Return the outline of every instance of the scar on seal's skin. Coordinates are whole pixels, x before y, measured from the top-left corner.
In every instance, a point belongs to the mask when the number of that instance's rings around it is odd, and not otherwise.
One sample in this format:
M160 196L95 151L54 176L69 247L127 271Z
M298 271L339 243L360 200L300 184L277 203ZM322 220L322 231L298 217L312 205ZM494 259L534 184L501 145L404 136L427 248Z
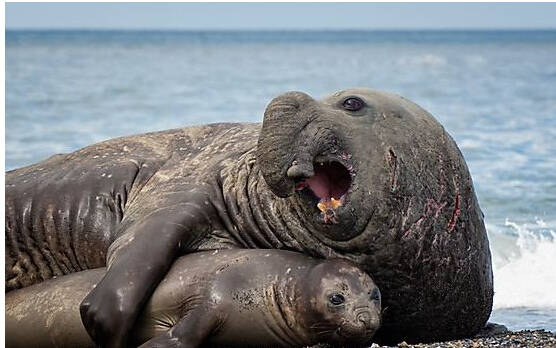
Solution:
M393 193L396 189L397 181L397 157L395 153L391 147L389 150L389 162L392 169L391 192L392 191Z
M461 211L460 206L460 195L458 192L456 196L455 204L451 219L448 224L447 228L448 232L450 232L454 229L457 219L459 216Z

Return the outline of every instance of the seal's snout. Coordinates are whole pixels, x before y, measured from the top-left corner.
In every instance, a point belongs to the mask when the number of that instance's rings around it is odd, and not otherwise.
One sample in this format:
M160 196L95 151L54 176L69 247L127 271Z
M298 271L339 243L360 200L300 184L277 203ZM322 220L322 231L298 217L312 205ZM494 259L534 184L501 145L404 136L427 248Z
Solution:
M380 322L378 318L379 317L373 316L369 311L365 311L360 313L357 315L357 320L362 327L367 331L373 331L379 328Z
M314 175L314 171L313 169L312 162L310 165L306 164L300 164L296 161L295 160L287 171L287 174L288 178L295 180L296 182L308 179Z
M365 311L366 312L359 313L357 316L357 320L364 325L365 328L368 328L371 324L371 317L370 313Z

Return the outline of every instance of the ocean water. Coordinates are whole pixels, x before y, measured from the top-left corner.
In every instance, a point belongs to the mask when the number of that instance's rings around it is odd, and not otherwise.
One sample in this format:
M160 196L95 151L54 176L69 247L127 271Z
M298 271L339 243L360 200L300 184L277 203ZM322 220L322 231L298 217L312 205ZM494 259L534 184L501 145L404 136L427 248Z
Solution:
M556 330L556 31L336 31L287 32L47 31L6 31L6 170L39 161L55 153L68 152L108 138L195 124L224 121L260 121L266 104L275 96L287 90L301 90L318 97L343 88L366 86L395 92L415 101L436 116L455 139L467 160L486 221L493 256L495 287L494 310L490 320L507 325L510 329L539 328Z

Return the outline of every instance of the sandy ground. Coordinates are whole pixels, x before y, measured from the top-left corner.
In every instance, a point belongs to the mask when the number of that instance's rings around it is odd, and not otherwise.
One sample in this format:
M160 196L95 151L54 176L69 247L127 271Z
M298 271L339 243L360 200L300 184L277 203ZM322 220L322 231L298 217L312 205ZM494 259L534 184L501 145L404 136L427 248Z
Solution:
M398 344L397 347L408 347L431 348L436 347L440 348L447 347L471 347L475 348L480 347L541 347L543 348L556 347L556 335L552 332L541 330L530 331L525 329L524 331L508 332L495 334L491 336L435 343L411 345L404 342ZM373 343L372 348L387 347L374 344Z

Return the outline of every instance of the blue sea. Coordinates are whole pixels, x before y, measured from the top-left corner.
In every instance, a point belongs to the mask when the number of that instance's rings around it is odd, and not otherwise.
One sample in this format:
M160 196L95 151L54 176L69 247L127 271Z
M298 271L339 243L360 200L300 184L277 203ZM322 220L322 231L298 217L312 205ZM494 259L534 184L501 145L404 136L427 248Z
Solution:
M89 144L114 137L203 123L227 121L261 121L265 106L275 96L287 90L302 90L318 98L336 90L357 86L367 86L400 94L416 102L435 115L455 139L467 160L486 221L493 256L495 287L494 309L491 320L514 329L544 328L556 332L556 31L154 31L8 31L6 38L6 170L40 161L53 154L73 151Z

